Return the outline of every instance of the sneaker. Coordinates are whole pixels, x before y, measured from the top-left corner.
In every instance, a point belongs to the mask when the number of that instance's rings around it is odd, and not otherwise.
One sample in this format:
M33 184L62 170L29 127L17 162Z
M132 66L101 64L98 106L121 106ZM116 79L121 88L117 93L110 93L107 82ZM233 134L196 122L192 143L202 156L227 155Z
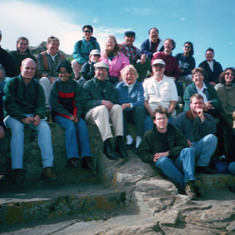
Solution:
M194 182L195 181L190 180L192 181L189 181L187 182L185 187L185 191L187 195L190 200L194 200L197 199L197 195L195 191Z
M17 184L23 184L24 182L24 170L22 169L14 169L12 172L12 183Z
M46 180L54 181L58 178L57 177L55 173L53 173L53 168L51 167L46 167L45 169L44 167L42 174L42 178Z
M69 159L68 160L68 164L70 168L78 168L79 166L79 159L74 157L73 157Z

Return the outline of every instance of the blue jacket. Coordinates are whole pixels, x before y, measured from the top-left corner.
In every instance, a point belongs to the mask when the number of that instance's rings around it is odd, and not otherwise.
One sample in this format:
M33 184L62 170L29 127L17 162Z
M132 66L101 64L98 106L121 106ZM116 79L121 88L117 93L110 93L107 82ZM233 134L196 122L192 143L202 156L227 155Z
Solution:
M144 90L142 84L136 81L130 94L128 94L128 87L125 82L121 81L123 82L118 83L116 87L116 88L118 92L118 96L119 104L130 103L133 105L133 108L139 106L145 107L144 106ZM129 107L128 109L130 109Z
M89 55L91 51L91 50L96 49L100 50L100 46L95 37L91 37L90 41L86 41L84 37L83 38L83 39L79 41L76 42L74 47L73 54L73 58L80 64L82 64L89 60Z

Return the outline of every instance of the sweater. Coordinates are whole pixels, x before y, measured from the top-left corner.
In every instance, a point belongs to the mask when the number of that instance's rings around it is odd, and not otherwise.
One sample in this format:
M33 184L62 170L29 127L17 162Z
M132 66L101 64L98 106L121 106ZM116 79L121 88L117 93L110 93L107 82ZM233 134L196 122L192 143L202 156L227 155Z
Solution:
M28 85L26 86L24 81L20 75L11 79L7 81L4 90L5 94L4 101L4 106L7 114L16 119L20 121L22 119L27 117L26 114L40 115L40 118L44 118L46 113L45 98L43 89L36 79L32 79Z
M50 94L50 98L49 100L52 112L52 116L59 115L69 119L73 114L76 117L80 118L82 112L82 108L81 99L82 101L81 89L80 85L75 81L71 79L70 79L65 82L64 82L59 79L53 83L52 89Z
M204 123L203 121L202 123L199 117L195 118L192 115L191 111L189 109L189 111L181 113L175 117L173 121L173 125L180 129L182 132L190 142L194 142L199 140L205 136L209 134L215 134L216 132L216 125L213 118L210 114L204 113L205 117Z
M153 129L146 132L142 141L138 149L138 153L140 157L144 162L149 163L153 163L153 158L155 153L161 152L162 146L162 140L158 134L156 133L158 132L156 126L154 125ZM179 155L181 151L185 148L189 147L189 146L185 137L180 130L170 124L168 124L167 128L167 132L169 147L169 155L168 157L172 159L176 159Z
M102 105L102 100L107 100L113 103L113 104L117 104L118 102L118 98L117 91L113 85L108 81L107 80L101 81L95 77L94 78L88 81L83 85L82 92L82 101L84 114L85 114L91 109L100 105Z
M191 74L191 72L195 67L195 61L194 57L190 56L185 57L183 53L180 53L175 56L175 57L179 65L180 69L183 69L184 71L184 72L180 74L183 75L187 75Z
M73 54L73 58L80 64L82 64L89 60L89 57L90 53L93 49L97 49L100 50L100 46L95 37L90 37L92 38L88 41L87 42L83 36L83 39L76 42L74 46Z

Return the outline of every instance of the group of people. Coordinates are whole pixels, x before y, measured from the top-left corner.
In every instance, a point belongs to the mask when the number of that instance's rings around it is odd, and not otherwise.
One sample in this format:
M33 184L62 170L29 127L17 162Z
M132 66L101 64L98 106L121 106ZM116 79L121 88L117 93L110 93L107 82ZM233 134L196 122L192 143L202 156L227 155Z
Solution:
M192 42L185 42L182 52L173 57L172 52L176 45L174 39L168 38L163 42L159 37L159 32L157 28L150 28L149 33L149 38L143 42L140 50L133 45L136 35L133 31L124 32L124 43L118 44L116 38L112 35L107 37L104 49L101 53L99 44L93 34L93 26L85 25L82 29L84 35L82 39L75 43L73 54L73 59L70 63L59 50L60 40L52 35L47 41L47 50L42 52L35 58L28 49L28 38L22 37L17 40L17 50L9 54L0 47L0 90L1 94L0 111L0 138L4 138L4 127L10 128L12 133L11 148L13 179L16 183L23 181L23 155L24 127L31 128L33 133L38 133L37 140L42 153L43 165L43 178L55 181L56 175L53 170L53 154L50 129L46 121L49 115L53 122L57 123L65 129L65 143L68 165L73 168L79 167L80 161L83 169L94 170L93 160L89 142L88 130L86 124L94 124L98 127L103 143L103 153L109 160L116 160L120 158L126 158L128 149L134 151L146 162L152 163L174 182L192 199L197 198L198 194L194 184L195 180L195 171L202 173L215 173L210 166L211 158L218 146L218 155L227 156L229 163L228 168L231 173L235 175L235 151L233 145L235 134L232 115L235 109L234 68L228 68L223 71L222 67L214 58L214 49L208 48L206 52L206 59L195 69L194 51ZM135 140L128 127L129 122L134 123L136 132ZM184 104L184 111L176 116L176 105ZM228 149L224 148L224 135L228 136ZM6 111L6 115L3 123L3 105ZM4 105L1 98L4 97ZM113 132L115 137L113 142Z

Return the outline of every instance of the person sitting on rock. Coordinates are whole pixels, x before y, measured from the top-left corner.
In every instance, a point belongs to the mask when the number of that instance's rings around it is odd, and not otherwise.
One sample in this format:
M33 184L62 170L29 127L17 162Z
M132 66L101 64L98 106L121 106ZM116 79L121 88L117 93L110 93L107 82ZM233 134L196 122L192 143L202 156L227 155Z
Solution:
M172 125L168 123L169 113L167 108L160 106L156 109L155 109L152 115L154 125L153 129L146 132L143 139L137 152L143 161L148 163L152 163L159 169L169 178L175 183L179 186L180 190L184 190L190 199L196 199L197 196L194 184L195 180L194 172L195 170L195 158L194 153L191 148L189 148L187 141L184 135L176 128Z
M209 167L210 160L217 146L217 138L214 134L216 133L216 125L213 118L210 114L204 112L203 108L204 104L204 100L202 95L196 93L190 97L190 110L184 112L177 115L173 121L173 125L180 129L186 137L189 145L193 150L195 154L197 165L196 170L200 173L206 173L211 174L215 172L214 170Z
M94 69L94 64L100 61L100 51L97 49L95 49L90 52L89 61L85 62L82 66L81 71L81 77L78 81L78 82L81 86L87 81L93 78L95 74Z
M146 77L148 71L151 65L151 61L146 55L133 45L133 44L135 40L135 32L131 31L127 31L126 30L124 40L126 41L122 44L118 46L120 46L120 51L124 54L126 55L130 62L136 69L138 74L139 74L138 79L137 77L138 82L142 82Z
M49 108L49 98L53 82L59 79L57 68L60 62L66 59L64 55L62 55L59 51L59 47L60 43L58 38L52 36L48 38L47 43L47 50L40 53L37 59L37 67L38 75L40 79L39 82L43 88L45 96L46 102L46 107Z
M92 36L93 34L93 27L90 25L84 25L82 29L84 35L82 40L77 41L74 46L73 54L73 58L72 65L75 76L75 80L79 80L80 78L80 73L82 66L85 62L89 60L89 58L90 52L94 49L98 49L100 52L100 47L98 42L97 42L96 38Z
M123 109L124 127L124 133L127 141L126 144L127 147L130 148L134 147L135 152L140 145L144 132L144 120L146 115L146 111L144 107L144 92L142 84L137 81L138 73L133 65L127 65L122 71L123 81L119 83L116 87L118 93L119 103ZM130 133L128 126L128 122L134 123L136 131L136 142L134 145L134 141Z
M61 62L58 67L58 71L60 79L54 82L52 88L50 96L50 104L52 112L52 117L53 121L61 126L65 129L65 142L66 150L68 161L69 166L73 168L79 167L79 161L78 140L79 142L80 151L81 151L80 155L82 159L82 168L92 170L94 170L91 151L89 143L89 139L88 130L85 121L81 117L82 109L81 98L81 88L79 84L71 78L72 68L70 62L66 60Z
M38 135L38 144L42 154L43 164L43 171L42 175L44 179L55 180L56 176L53 172L53 160L54 160L50 128L44 119L46 114L45 99L44 93L42 87L34 77L36 69L36 64L32 59L28 58L22 61L22 62L20 75L9 80L4 89L5 94L4 101L4 106L7 113L7 117L4 120L6 127L10 128L12 136L11 139L11 154L13 174L13 182L21 184L24 180L23 169L24 135L24 128L27 127L35 130Z
M32 54L31 53L28 46L29 44L29 40L25 37L19 37L17 40L16 45L16 49L15 51L11 51L10 54L12 57L14 61L17 75L20 73L20 69L22 61L27 58L31 58L32 59L36 62L36 59L34 55Z
M105 62L99 62L94 65L95 67L95 77L84 84L82 93L83 99L83 105L85 116L85 120L89 123L96 124L100 132L102 140L104 144L103 152L108 159L114 160L118 160L118 155L123 158L127 157L127 154L123 146L123 118L122 107L118 103L118 96L117 92L115 88L107 79L109 67ZM116 144L114 152L111 142L111 138L113 137L110 125L110 120L111 120L116 138L115 141Z

